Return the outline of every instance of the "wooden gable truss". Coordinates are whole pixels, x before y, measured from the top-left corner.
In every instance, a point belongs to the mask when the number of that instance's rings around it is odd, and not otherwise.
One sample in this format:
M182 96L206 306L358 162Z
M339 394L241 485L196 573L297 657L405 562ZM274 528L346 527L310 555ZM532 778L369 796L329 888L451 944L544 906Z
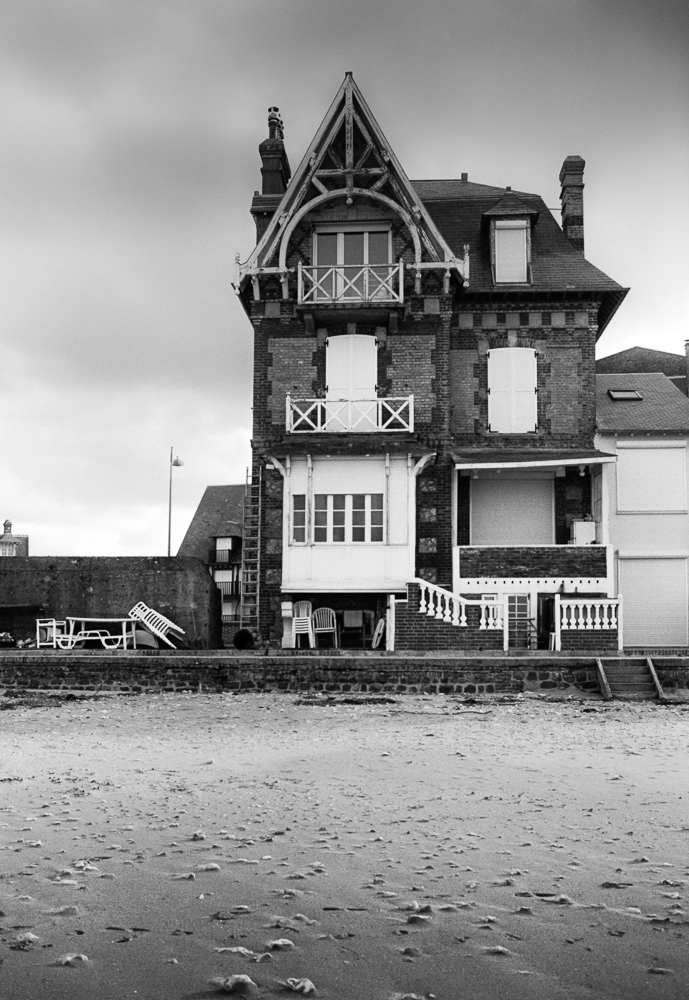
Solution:
M239 264L239 289L252 280L255 298L259 298L259 276L277 273L281 280L284 298L288 298L288 278L287 255L290 237L301 220L310 212L341 198L350 206L356 198L365 197L394 211L406 225L414 245L414 263L406 265L415 272L416 292L420 293L422 270L432 269L444 271L444 293L449 293L450 277L453 272L462 286L467 286L469 279L468 245L461 260L455 257L422 203L365 101L350 72L348 72L327 114L292 179L262 238L245 264Z

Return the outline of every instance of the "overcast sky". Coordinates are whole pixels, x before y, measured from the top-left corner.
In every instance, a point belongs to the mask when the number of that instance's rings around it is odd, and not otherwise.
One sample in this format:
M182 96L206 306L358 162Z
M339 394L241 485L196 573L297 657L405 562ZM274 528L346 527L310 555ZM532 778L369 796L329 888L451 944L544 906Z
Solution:
M165 555L170 445L186 464L173 472L173 553L178 546L206 485L243 481L249 459L252 329L232 291L235 252L245 260L256 241L248 206L261 178L257 146L267 135L267 107L279 105L294 170L349 69L411 179L458 177L542 194L550 207L559 207L559 169L567 154L585 157L586 258L631 291L600 343L600 355L639 345L681 353L685 345L689 280L689 17L687 0L194 0L5 0L0 17L0 307L1 395L0 521L9 516L17 533L29 534L32 555Z

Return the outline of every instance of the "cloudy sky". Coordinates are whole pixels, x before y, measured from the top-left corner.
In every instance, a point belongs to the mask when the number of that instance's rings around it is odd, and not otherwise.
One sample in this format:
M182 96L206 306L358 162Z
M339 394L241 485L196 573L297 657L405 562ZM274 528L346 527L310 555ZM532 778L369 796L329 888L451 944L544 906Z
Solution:
M458 177L540 193L551 208L559 205L558 171L567 154L586 158L586 257L631 291L599 346L602 355L639 344L681 353L689 330L686 320L689 258L689 14L683 0L220 0L5 0L0 18L0 359L0 520L10 517L17 533L30 534L31 555L150 555L166 553L169 447L186 463L174 471L173 552L179 543L206 485L243 481L250 454L251 328L232 291L235 252L245 259L255 243L249 203L260 182L258 144L267 134L267 107L279 105L294 169L349 69L410 178Z

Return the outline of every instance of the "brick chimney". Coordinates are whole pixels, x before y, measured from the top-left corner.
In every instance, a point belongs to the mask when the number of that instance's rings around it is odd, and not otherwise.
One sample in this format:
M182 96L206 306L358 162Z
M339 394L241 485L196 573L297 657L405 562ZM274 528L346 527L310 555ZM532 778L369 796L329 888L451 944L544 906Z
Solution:
M261 172L262 176L262 195L280 195L284 194L291 175L291 171L284 144L284 138L283 123L279 116L279 109L275 107L270 107L268 118L269 137L258 146L262 162Z
M583 176L585 164L584 159L578 156L568 156L564 161L560 172L562 228L573 247L583 255L584 251Z

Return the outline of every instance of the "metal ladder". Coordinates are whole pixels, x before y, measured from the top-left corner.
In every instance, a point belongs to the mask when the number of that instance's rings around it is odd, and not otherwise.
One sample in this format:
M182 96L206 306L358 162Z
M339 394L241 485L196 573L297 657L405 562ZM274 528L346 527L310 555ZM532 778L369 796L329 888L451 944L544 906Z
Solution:
M260 466L258 472L252 475L247 468L244 502L244 512L241 577L242 581L240 627L258 633L260 550L261 481Z

